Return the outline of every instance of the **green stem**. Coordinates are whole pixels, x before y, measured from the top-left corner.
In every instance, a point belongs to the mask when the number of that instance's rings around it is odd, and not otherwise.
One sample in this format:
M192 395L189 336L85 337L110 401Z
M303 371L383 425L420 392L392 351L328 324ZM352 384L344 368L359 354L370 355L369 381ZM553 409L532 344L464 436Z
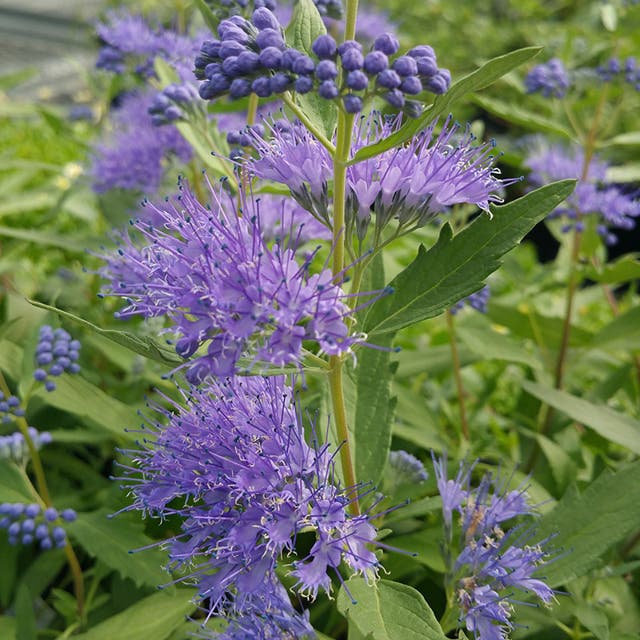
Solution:
M250 126L255 123L259 101L259 97L255 93L251 93L248 100L247 119L247 125Z
M22 417L15 417L16 422L29 451L32 466L35 477L38 497L47 509L53 505L40 455L30 434L27 421ZM80 621L84 622L85 617L84 596L84 580L81 567L74 551L67 540L64 550L72 576ZM1 371L0 372L0 390L8 397L12 394Z
M351 40L355 39L358 7L358 0L347 0L345 11L345 29L344 40Z
M461 426L461 430L463 437L466 442L470 442L470 436L466 408L465 396L466 394L461 375L461 367L457 344L457 340L455 331L454 314L448 309L446 313L446 318L449 331L449 336L454 372L454 377L458 395Z
M336 148L328 139L309 119L294 101L290 94L284 92L283 97L283 101L303 124L329 152L333 157L336 152Z

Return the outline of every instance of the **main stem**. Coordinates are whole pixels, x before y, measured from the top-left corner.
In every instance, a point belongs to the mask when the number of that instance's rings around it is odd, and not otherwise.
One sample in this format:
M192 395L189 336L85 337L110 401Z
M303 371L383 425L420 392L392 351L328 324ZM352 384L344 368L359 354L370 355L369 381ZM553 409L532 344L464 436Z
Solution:
M22 417L17 417L16 422L29 451L32 466L36 481L37 495L47 509L53 505L40 455L30 434L27 421ZM74 550L67 540L64 550L73 580L79 618L83 623L85 614L84 599L84 580L81 567ZM7 397L11 396L11 392L1 371L0 372L0 389Z
M332 272L335 280L341 278L344 270L345 242L346 179L347 163L349 159L354 116L339 108L337 125L335 153L333 154L334 168L333 217L333 243ZM337 435L340 442L340 460L346 487L355 487L357 482L354 467L348 427L343 385L343 371L344 361L340 355L330 356L328 380ZM354 39L358 4L357 0L347 0L346 13L345 39ZM349 507L353 515L360 515L360 508L356 492Z
M468 443L470 440L470 435L466 410L465 393L461 375L461 367L457 344L457 340L455 331L454 316L450 310L447 310L446 315L447 323L449 331L450 343L452 357L454 369L454 375L459 401L459 409L461 424L461 430L464 438Z

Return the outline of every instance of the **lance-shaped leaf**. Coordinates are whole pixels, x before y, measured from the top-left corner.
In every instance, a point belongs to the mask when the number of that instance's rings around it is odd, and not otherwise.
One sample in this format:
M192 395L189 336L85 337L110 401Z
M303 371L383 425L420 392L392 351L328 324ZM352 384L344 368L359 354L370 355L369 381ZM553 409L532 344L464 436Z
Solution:
M575 181L567 180L551 184L534 191L517 200L506 205L492 208L493 217L482 215L454 237L450 224L445 224L435 245L427 251L422 244L415 260L389 284L394 292L373 304L364 320L364 329L370 338L380 334L393 333L403 328L441 313L457 301L481 288L485 279L501 265L501 257L515 247L532 228L558 206L572 192Z

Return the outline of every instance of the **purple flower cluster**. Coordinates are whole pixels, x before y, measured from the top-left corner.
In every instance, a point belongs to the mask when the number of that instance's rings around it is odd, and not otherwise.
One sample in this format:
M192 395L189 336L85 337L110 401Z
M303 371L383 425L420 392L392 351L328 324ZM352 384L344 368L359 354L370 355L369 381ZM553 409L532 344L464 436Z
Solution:
M70 334L63 329L54 329L48 325L43 325L39 332L39 340L35 352L35 361L38 366L33 375L34 379L39 382L44 382L46 390L50 392L56 389L55 382L50 377L57 377L66 372L73 374L79 373L80 367L77 362L81 345L79 341L71 338Z
M540 93L545 97L561 98L565 96L570 86L570 81L568 73L561 60L557 58L552 58L546 63L536 65L528 74L525 79L525 86L528 93Z
M265 98L291 90L301 94L317 91L318 95L327 100L340 99L346 112L356 113L362 110L366 99L374 95L381 95L393 108L404 108L407 95L414 96L426 90L437 94L446 93L451 81L449 70L438 68L434 51L427 45L415 47L406 54L390 60L398 52L399 44L396 38L388 33L379 35L375 40L371 51L365 55L361 44L355 41L347 41L338 45L329 34L318 36L312 47L314 58L296 49L287 46L281 25L275 15L265 7L255 10L250 20L237 16L222 21L218 27L218 39L204 42L195 62L196 76L203 81L199 90L202 99L211 100L227 94L232 99L240 99L254 92L258 97ZM419 103L411 103L406 113L419 114Z
M333 458L326 446L307 445L291 389L282 377L256 377L218 379L184 392L184 403L175 404L168 410L158 409L167 419L166 426L152 422L146 433L144 451L134 452L135 464L128 482L135 508L155 517L182 516L182 531L167 542L171 566L181 571L186 580L197 585L200 598L209 602L210 614L231 618L230 629L252 628L252 620L260 612L260 624L280 629L281 634L255 637L287 637L293 627L312 633L305 618L294 612L276 574L277 559L284 554L295 559L289 564L291 576L295 579L294 592L314 599L320 591L331 592L331 574L341 579L337 569L342 562L371 581L377 576L378 560L369 547L377 535L366 515L351 516L347 508L358 492L356 487L342 489L334 479ZM296 540L304 535L310 547L309 554L297 557Z
M148 112L154 101L154 92L127 95L121 105L112 115L113 130L94 148L91 172L93 179L93 188L98 193L103 193L111 189L121 189L154 193L159 187L164 174L167 159L175 156L183 162L188 162L192 156L191 148L174 126L155 127Z
M0 459L11 460L20 464L27 459L29 455L29 451L23 435L19 431L7 436L0 436ZM33 427L28 428L29 435L36 449L40 449L43 446L52 443L52 435L48 432L39 432Z
M454 315L461 310L467 305L472 308L482 313L486 313L489 299L491 294L490 287L486 285L481 289L473 293L467 297L459 301L451 307L450 311Z
M33 503L29 504L17 503L1 503L0 508L0 529L7 530L9 544L14 545L20 544L27 545L37 542L42 550L48 550L54 548L63 548L66 544L66 532L61 524L65 522L74 522L78 516L73 509L66 509L60 513L53 507L43 510L39 504Z
M596 72L602 81L607 82L612 82L621 79L625 82L633 87L636 91L640 91L640 68L635 57L628 57L622 64L618 58L612 58L602 65L597 68Z
M13 395L11 395L5 398L5 394L0 391L0 414L2 423L7 424L14 421L15 417L23 417L25 414L24 409L21 408L19 398Z
M597 157L592 158L585 169L584 151L580 147L566 148L558 145L546 146L538 144L526 160L531 170L529 181L535 186L540 186L554 180L572 178L579 180L575 190L563 206L556 209L550 217L564 217L566 221L562 228L563 233L574 229L579 232L585 230L585 220L587 216L597 216L596 230L608 245L617 243L617 237L613 230L628 230L633 229L640 214L640 201L634 193L629 193L617 186L606 183L606 172L608 165Z
M450 117L445 122L439 135L435 135L436 121L405 146L389 150L372 158L349 166L347 172L347 232L355 231L359 238L364 239L373 213L378 233L394 218L404 230L421 226L452 204L471 203L488 212L490 202L502 202L498 192L516 180L498 179L499 170L494 166L495 159L491 154L493 143L474 145L475 139L468 129L459 136L459 125L451 122ZM258 177L286 184L297 202L320 220L329 223L329 198L328 183L332 176L331 159L325 148L302 125L286 128L272 126L270 139L254 136L253 144L259 157L246 159L246 166ZM401 124L400 117L389 120L374 112L356 128L352 148L354 154L362 147L385 138L395 132Z
M548 555L543 548L545 542L534 545L525 544L532 536L532 530L523 530L517 524L505 533L505 523L534 515L536 511L529 505L525 490L508 490L488 474L484 476L477 488L470 488L471 467L461 462L455 480L448 479L446 457L437 461L434 456L434 467L439 491L442 498L445 533L450 544L452 540L452 513L459 512L461 528L460 549L452 569L456 587L456 600L467 630L478 640L505 640L507 632L513 628L512 616L515 591L530 593L547 605L553 600L554 592L545 582L533 576L546 562Z
M96 66L107 71L120 74L132 68L138 74L147 77L154 74L153 65L154 59L158 56L170 63L179 73L185 81L189 76L189 62L196 53L200 45L200 41L173 31L151 26L142 16L125 13L110 12L105 22L101 22L96 25L97 34L105 46L100 50Z
M176 343L176 352L187 359L207 343L206 353L188 363L187 377L194 385L209 375L228 376L242 368L237 361L244 355L264 363L279 366L301 362L303 340L315 341L321 351L332 355L348 352L362 337L349 334L348 319L351 311L345 302L345 295L327 268L317 275L309 273L310 255L299 265L292 245L268 245L260 225L260 201L246 200L240 212L236 211L233 200L222 191L218 195L211 188L211 209L200 204L186 186L181 185L181 196L159 208L153 205L155 219L163 223L151 225L141 220L131 223L143 239L139 246L127 235L122 236L122 247L113 255L106 257L108 264L102 274L112 282L108 294L125 298L128 304L118 317L137 315L147 317L168 316L173 324L170 330L180 336Z
M184 84L172 84L166 87L159 93L155 95L148 111L151 116L152 125L159 126L172 123L181 120L185 120L188 112L191 108L191 105L198 100L198 96L197 89L191 84L186 83Z

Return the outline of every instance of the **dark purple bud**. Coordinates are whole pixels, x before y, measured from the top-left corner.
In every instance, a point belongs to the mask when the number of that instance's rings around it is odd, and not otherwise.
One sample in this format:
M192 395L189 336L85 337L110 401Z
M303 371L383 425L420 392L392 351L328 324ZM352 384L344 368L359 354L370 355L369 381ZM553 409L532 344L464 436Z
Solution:
M252 51L244 51L240 53L237 59L237 63L240 73L247 75L253 72L258 66L259 62L259 58L258 54Z
M262 7L255 10L252 15L252 21L256 28L261 30L270 28L276 30L280 29L280 24L274 14L266 8Z
M387 55L393 55L399 50L399 42L393 34L389 33L383 33L376 38L373 45L373 49L381 52Z
M61 514L61 518L67 522L74 522L77 518L77 513L72 509L64 509Z
M387 69L379 74L376 79L377 85L388 89L395 89L400 86L401 82L400 76L394 71L390 69Z
M37 503L33 503L26 506L24 513L29 518L33 518L37 516L40 512L40 507Z
M265 76L261 76L253 80L251 87L253 92L259 97L264 98L268 98L271 94L271 90L270 81L269 77ZM234 144L239 144L239 140L232 143Z
M51 353L49 352L45 352L40 354L36 357L36 363L39 365L45 365L49 364L53 361L53 357Z
M207 82L205 82L199 86L199 93L200 97L205 100L209 100L225 93L228 89L230 85L230 80L223 74L213 75Z
M292 48L287 48L282 54L282 67L283 69L291 71L294 63L300 56L304 55L299 51Z
M69 368L69 373L74 374L76 374L80 372L81 368L78 364L74 363L72 363ZM46 384L45 382L45 386L46 388Z
M358 52L362 52L362 45L358 42L354 40L348 40L341 43L338 47L338 53L341 57L347 50L357 50Z
M333 37L327 34L322 34L313 42L312 49L313 53L321 60L331 59L335 58L337 51L336 43Z
M418 74L424 78L430 78L435 75L438 71L437 64L435 58L427 57L426 56L422 57L416 58L416 62L418 71Z
M56 384L52 380L48 380L46 381L45 382L45 388L47 392L51 392L55 390L56 388Z
M294 87L296 92L300 94L305 94L311 91L314 87L314 83L311 77L307 76L300 76L295 82Z
M323 60L318 63L315 72L316 77L321 81L330 80L334 80L338 75L338 70L336 65L333 61L329 60Z
M213 76L222 73L222 68L221 64L217 62L207 64L204 70L204 75L208 80Z
M217 29L220 40L234 40L242 44L248 43L250 39L249 32L255 31L249 22L239 16L234 16L226 20L221 21ZM240 17L240 21L235 19Z
M407 52L407 55L414 58L429 57L436 61L436 56L434 51L432 47L428 45L420 45L415 47L414 47Z
M194 354L198 347L200 341L196 338L184 337L176 341L175 349L177 354L183 358L187 358ZM227 137L227 140L232 144L237 144L237 141L233 142L229 139L231 135L238 132L230 132Z
M367 54L364 58L363 67L366 72L372 75L378 74L388 68L388 59L386 55L380 51L374 51Z
M35 380L40 382L44 381L47 377L47 372L43 369L39 368L35 370L33 375Z
M239 65L237 56L233 56L223 60L222 65L223 72L231 79L232 79L242 74L241 70Z
M349 113L357 113L361 111L363 107L363 102L361 97L353 94L346 94L343 98L343 103L345 110Z
M209 41L204 41L201 46L200 50L200 54L205 57L211 59L215 59L220 57L220 54L219 54L221 42L218 40L211 40Z
M64 371L63 367L56 363L51 366L49 372L52 376L56 377L61 375Z
M423 90L422 84L420 80L417 76L410 76L403 79L400 88L403 93L410 95L416 95L422 92Z
M417 65L415 60L411 57L407 56L400 56L393 62L392 67L399 75L404 77L417 75L418 71Z
M282 68L283 52L279 49L275 47L266 47L259 55L259 61L262 66L267 69L272 69L276 70Z
M247 79L243 78L237 78L232 81L229 90L229 94L232 99L237 99L248 96L251 92L251 83Z
M399 109L403 107L405 103L405 99L403 93L397 89L393 89L384 94L385 100L393 107Z
M279 30L268 28L259 32L256 38L256 42L260 49L264 49L271 46L280 49L284 49L285 45L281 32Z
M292 71L297 74L303 74L308 75L313 73L315 69L315 63L310 57L305 55L302 55L293 62Z
M367 75L362 71L356 70L348 73L346 79L346 85L350 88L357 91L366 90L369 84L369 79ZM362 109L358 109L359 112Z
M50 522L51 522L55 521L58 517L58 513L56 509L52 507L50 507L45 510L44 515L45 519Z
M361 52L355 48L349 48L341 54L341 60L343 69L347 71L351 71L358 70L362 69L364 58Z
M339 93L338 88L334 81L328 80L321 83L318 90L318 94L323 98L328 100L332 100L336 98Z
M224 59L228 58L232 56L237 56L241 53L246 50L244 45L234 40L223 40L220 45L219 53L220 57Z
M444 94L449 88L451 81L450 73L448 69L440 69L436 75L426 81L424 84L425 89L436 94Z
M283 73L277 73L270 78L270 82L272 93L282 93L288 89L292 83L292 79L287 75Z

